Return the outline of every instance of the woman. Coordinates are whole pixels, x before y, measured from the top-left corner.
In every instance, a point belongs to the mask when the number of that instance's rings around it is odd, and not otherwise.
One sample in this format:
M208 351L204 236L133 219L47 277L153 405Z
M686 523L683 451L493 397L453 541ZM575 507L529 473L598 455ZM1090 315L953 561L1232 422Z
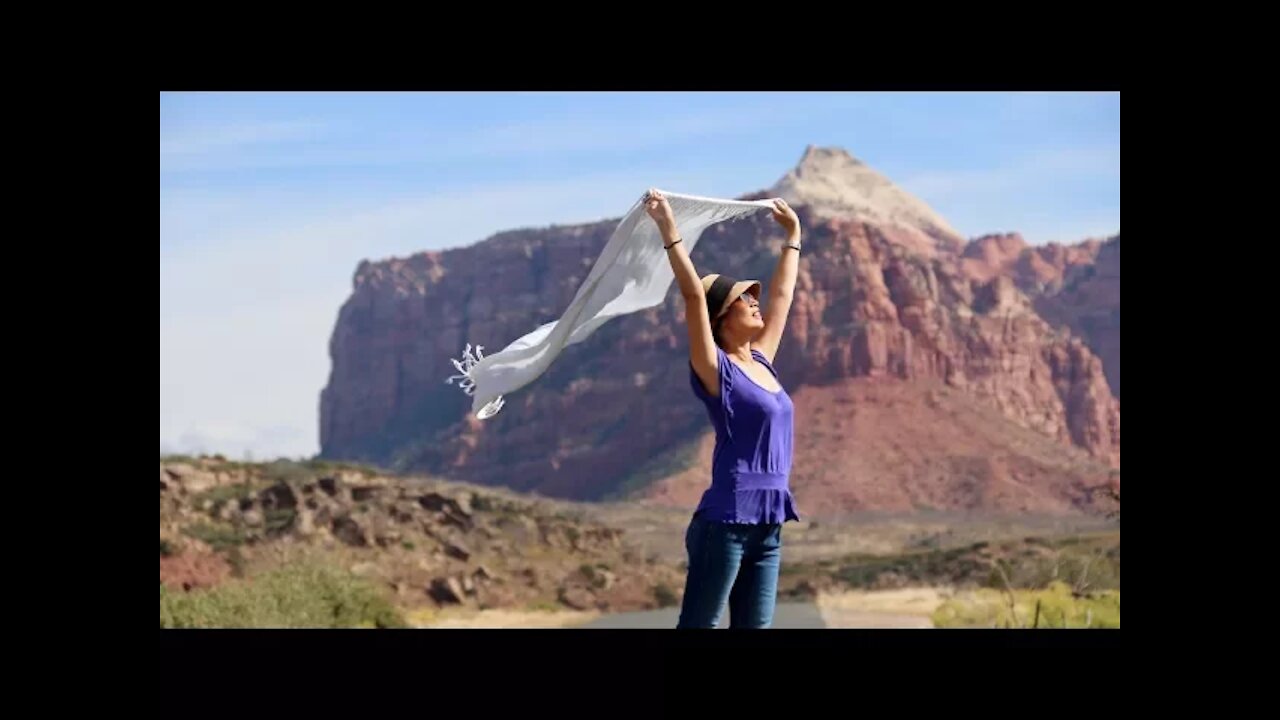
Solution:
M727 602L731 628L770 628L776 600L781 544L781 526L787 520L799 520L788 485L792 456L793 406L772 365L789 314L798 268L801 229L796 214L781 198L774 201L773 217L788 234L771 285L767 309L760 311L760 282L713 274L699 278L678 233L670 204L657 190L649 190L645 209L657 224L685 304L690 344L691 383L695 395L705 404L716 435L711 481L685 532L689 566L678 628L714 628Z

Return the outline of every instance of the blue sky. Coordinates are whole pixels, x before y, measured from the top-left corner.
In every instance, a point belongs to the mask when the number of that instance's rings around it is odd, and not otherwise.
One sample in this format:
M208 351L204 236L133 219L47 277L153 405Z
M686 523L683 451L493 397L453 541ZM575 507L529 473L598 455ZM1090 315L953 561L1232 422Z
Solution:
M318 395L329 373L328 338L359 261L472 244L500 230L618 218L650 185L698 195L729 197L769 187L797 162L807 144L841 146L929 204L965 236L1017 230L1033 243L1070 242L1113 234L1120 230L1120 96L1111 93L565 93L181 93L160 95L160 435L162 451L219 452L235 457L306 456L318 451Z

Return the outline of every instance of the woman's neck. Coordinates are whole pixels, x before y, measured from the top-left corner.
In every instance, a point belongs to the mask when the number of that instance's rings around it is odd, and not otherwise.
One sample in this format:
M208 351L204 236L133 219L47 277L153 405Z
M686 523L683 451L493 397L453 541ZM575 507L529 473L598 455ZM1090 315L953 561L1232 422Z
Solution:
M721 346L726 354L737 359L743 363L750 363L753 359L750 350L750 340L744 340L740 341L727 341Z

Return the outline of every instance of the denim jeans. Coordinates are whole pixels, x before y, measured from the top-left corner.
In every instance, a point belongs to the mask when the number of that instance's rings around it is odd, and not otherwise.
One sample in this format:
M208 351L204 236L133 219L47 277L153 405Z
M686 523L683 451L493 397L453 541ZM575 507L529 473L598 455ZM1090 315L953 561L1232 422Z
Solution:
M771 626L775 607L781 551L781 524L739 524L708 521L695 514L688 527L685 538L688 555L688 572L678 628L715 628L727 602L729 609L730 628L767 628Z

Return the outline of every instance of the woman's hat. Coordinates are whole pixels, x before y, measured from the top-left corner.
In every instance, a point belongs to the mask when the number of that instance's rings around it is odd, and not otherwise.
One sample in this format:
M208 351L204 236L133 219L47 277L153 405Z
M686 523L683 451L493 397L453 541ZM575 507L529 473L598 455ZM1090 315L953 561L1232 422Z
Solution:
M740 280L721 274L708 274L701 279L706 299L710 320L713 322L726 312L733 301L745 292L749 292L759 301L761 282L754 280Z

